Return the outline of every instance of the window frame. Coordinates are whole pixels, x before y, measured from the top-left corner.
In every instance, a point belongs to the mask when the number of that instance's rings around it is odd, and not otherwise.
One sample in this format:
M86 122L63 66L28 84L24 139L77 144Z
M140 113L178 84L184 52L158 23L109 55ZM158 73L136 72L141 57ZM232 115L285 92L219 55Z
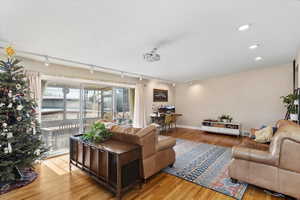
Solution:
M79 118L73 120L79 120L80 131L79 134L82 134L84 130L84 120L91 119L93 119L85 116L85 103L86 105L85 98L85 91L94 90L92 89L88 89L88 85L84 84L79 84L79 88L77 84L71 86L69 85L58 84L58 82L52 81L50 81L56 85L54 85L49 86L49 87L53 87L62 88L63 92L63 119L61 120L68 120L67 115L67 96L66 89L79 89ZM124 89L129 90L126 92L129 92L130 87L121 87L111 86L107 86L112 90L111 94L103 94L104 90L98 89L101 93L101 104L98 109L98 113L97 118L102 119L103 119L104 113L104 103L103 99L106 97L111 97L112 99L111 114L112 112L112 119L114 122L117 118L117 110L116 97L117 99L116 90L119 89L123 89L123 96L122 103L123 101L122 114L122 120L126 120L124 116L125 116L124 99ZM43 109L43 103L44 95L42 95L41 102L41 113ZM129 101L128 97L127 100L128 112L130 112ZM47 120L46 122L57 121L55 120ZM45 91L46 89L48 86L46 86Z

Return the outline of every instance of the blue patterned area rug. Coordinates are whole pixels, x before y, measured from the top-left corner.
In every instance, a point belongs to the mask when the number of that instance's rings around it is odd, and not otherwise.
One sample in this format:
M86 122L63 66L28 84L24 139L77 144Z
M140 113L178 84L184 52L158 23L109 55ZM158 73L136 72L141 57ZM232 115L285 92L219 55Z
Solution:
M224 194L239 200L243 197L248 185L244 183L239 183L235 184L230 181L230 177L228 175L228 166L231 160L231 148L222 147L208 144L194 142L186 140L177 139L177 143L175 147L176 155L176 161L173 168L167 168L162 171L176 176L199 185L206 187L213 190Z

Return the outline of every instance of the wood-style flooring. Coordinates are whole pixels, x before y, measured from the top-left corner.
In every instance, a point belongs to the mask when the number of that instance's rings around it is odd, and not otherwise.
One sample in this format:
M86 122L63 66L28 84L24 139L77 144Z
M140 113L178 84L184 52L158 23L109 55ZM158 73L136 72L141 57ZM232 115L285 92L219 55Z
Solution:
M113 195L97 183L91 178L87 176L79 170L73 167L72 173L69 173L68 164L69 160L68 155L65 155L49 159L36 166L39 176L34 182L24 187L0 196L0 200L111 200L115 199ZM159 173L153 177L140 189L137 187L126 194L123 198L125 200L211 200L234 199L214 191L200 186L176 177L165 173ZM230 147L238 144L241 142L241 138L230 136L206 133L196 130L177 128L177 131L171 131L164 134L183 139L212 144ZM252 186L249 186L242 200L271 200L280 199L266 194L262 190Z

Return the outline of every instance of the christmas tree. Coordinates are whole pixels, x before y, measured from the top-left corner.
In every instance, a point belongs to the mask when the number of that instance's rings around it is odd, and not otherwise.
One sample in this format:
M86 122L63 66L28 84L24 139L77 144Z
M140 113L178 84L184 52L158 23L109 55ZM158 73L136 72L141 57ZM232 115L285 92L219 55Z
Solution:
M41 140L41 134L36 111L37 104L34 99L31 98L27 80L23 66L19 65L20 61L13 57L15 51L11 48L7 48L6 53L8 56L7 60L0 60L0 182L4 182L17 181L19 177L18 173L19 169L29 168L33 166L35 160L40 159L46 151Z

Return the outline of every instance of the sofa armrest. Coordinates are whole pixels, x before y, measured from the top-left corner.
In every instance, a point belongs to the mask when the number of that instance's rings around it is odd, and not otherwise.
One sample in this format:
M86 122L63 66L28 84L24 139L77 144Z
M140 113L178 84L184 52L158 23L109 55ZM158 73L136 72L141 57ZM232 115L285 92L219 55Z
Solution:
M158 138L158 143L156 145L156 151L161 151L166 149L173 148L176 144L176 139L172 137L170 137L159 135Z
M276 166L277 164L277 160L270 152L247 148L241 147L233 147L232 152L232 154L233 158L238 159L250 161L264 164Z

